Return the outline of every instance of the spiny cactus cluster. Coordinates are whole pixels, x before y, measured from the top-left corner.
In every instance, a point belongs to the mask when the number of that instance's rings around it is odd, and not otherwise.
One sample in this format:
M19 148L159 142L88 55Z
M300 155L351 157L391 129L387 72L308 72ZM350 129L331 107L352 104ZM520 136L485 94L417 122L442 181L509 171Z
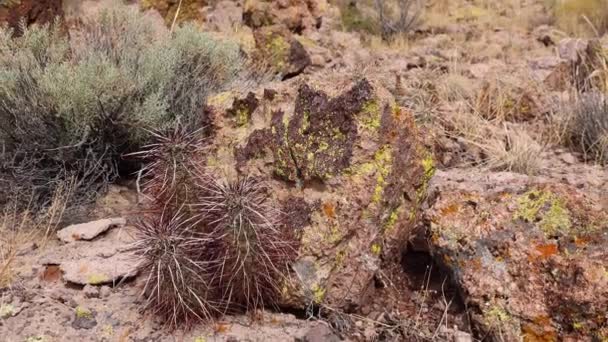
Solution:
M269 199L267 186L259 180L245 176L234 181L216 178L205 169L202 162L205 152L201 131L190 132L179 124L169 133L154 133L158 141L135 155L144 158L147 164L143 169L142 191L149 199L148 209L144 211L138 224L138 236L135 246L136 253L141 259L141 269L147 276L143 293L146 297L145 308L161 316L170 327L186 326L232 312L252 312L276 304L292 262L296 255L296 240L283 226L281 212Z

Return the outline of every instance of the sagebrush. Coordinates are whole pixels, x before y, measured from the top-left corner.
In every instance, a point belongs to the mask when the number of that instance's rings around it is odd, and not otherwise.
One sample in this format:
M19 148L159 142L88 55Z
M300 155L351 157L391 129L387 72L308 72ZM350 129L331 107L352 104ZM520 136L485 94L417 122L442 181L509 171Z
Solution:
M179 26L171 34L165 28L157 28L149 17L131 8L119 6L103 12L97 17L84 23L67 37L60 29L60 23L40 26L22 27L18 37L12 29L0 28L0 158L0 177L3 187L17 186L19 192L33 192L41 203L48 201L55 185L68 177L79 179L76 195L89 197L124 169L120 157L126 152L134 151L151 140L147 130L170 128L177 119L187 125L199 126L208 122L203 110L208 94L221 90L234 79L240 67L241 58L237 46L216 41L192 25Z

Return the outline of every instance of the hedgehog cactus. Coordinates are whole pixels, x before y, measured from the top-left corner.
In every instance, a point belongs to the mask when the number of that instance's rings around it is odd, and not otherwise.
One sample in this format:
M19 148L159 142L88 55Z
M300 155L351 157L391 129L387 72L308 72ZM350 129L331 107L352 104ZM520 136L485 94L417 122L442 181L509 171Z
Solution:
M210 270L209 263L201 255L201 248L210 240L205 235L197 231L197 222L179 210L173 214L168 210L163 210L160 214L150 217L143 218L136 226L138 230L137 241L134 247L135 253L143 260L139 268L146 273L147 277L143 291L147 298L145 308L165 319L166 324L173 328L184 323L188 326L196 321L210 319L216 312L215 306L207 295L210 290L209 286Z
M249 177L245 177L233 182L220 181L210 178L201 186L202 194L194 208L200 214L213 237L220 240L215 246L220 249L215 252L217 261L221 261L213 278L215 288L223 289L220 295L227 309L254 311L268 305L275 305L279 295L280 285L288 272L290 263L295 257L294 238L282 229L280 211L276 209L268 199L268 189L259 181Z
M158 203L165 205L170 202L179 207L181 203L189 202L193 195L193 186L201 168L201 158L204 152L204 139L202 135L202 130L190 131L182 124L177 123L173 129L165 133L157 132L150 132L157 141L155 143L145 146L143 150L132 155L140 158L149 163L141 170L144 181L142 188L144 194L152 198Z
M296 254L295 239L284 231L280 213L268 199L267 190L263 183L248 177L231 182L217 179L205 172L201 161L204 154L204 143L198 131L190 132L179 124L167 134L153 133L157 140L143 151L133 154L149 162L143 169L143 192L150 198L149 207L138 226L138 238L134 249L142 259L141 270L148 275L144 292L147 298L146 308L165 318L170 326L176 327L182 323L190 324L194 321L204 321L229 311L254 311L277 302L281 285Z

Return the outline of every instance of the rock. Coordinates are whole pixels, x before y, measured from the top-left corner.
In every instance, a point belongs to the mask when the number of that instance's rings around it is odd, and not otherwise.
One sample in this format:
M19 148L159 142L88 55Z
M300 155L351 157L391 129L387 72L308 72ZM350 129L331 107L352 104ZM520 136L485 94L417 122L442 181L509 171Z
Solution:
M301 43L296 39L292 35L284 26L276 25L261 28L253 32L257 49L256 53L258 58L267 62L271 68L277 71L283 80L296 76L303 72L306 67L312 63L309 55Z
M216 3L211 10L206 13L204 21L204 27L208 30L226 33L233 33L237 27L238 28L241 23L243 15L242 7L237 2L231 1L223 0Z
M0 23L7 23L10 27L18 28L22 18L28 26L34 23L43 24L51 22L58 16L63 15L62 4L62 0L24 0L14 1L0 1Z
M99 292L101 298L106 298L110 296L112 292L112 288L106 285L104 285L100 287Z
M426 184L433 172L433 162L420 144L411 113L390 104L392 97L389 91L378 84L363 80L347 91L333 98L309 85L302 85L298 90L293 115L277 110L265 125L240 140L234 154L241 173L259 175L273 184L271 194L281 203L282 211L288 213L285 224L300 234L299 257L293 266L296 275L285 291L282 304L304 309L314 302L350 310L360 307L374 290L374 277L384 263L398 262L403 245L410 233L419 211L418 207L425 194ZM228 137L238 135L227 130L220 135ZM229 146L234 143L219 140L217 144Z
M100 290L96 287L89 284L88 284L84 286L83 291L85 298L99 298L100 296Z
M123 279L132 277L137 274L136 259L132 254L124 253L119 253L109 258L95 257L90 257L82 259L69 261L61 263L60 267L63 273L63 279L69 282L82 285L98 285L115 283Z
M256 110L258 106L260 101L256 98L255 93L249 92L245 99L235 99L232 105L232 107L227 110L226 113L235 120L237 126L243 126L248 124L250 120L252 113Z
M576 157L571 153L564 153L560 156L562 160L562 161L566 163L571 165L576 163L578 161Z
M319 324L309 330L301 340L303 342L338 342L342 340L339 337L335 335L327 325L323 324Z
M473 342L473 338L472 338L471 334L461 331L456 331L454 335L454 342Z
M608 306L608 251L605 247L608 242L608 214L599 207L594 199L574 187L549 180L544 181L518 176L487 179L483 176L470 176L459 184L447 182L444 175L439 175L431 186L435 200L425 217L429 221L430 247L432 255L447 267L469 306L478 308L472 316L475 325L491 339L495 338L509 341L542 339L547 340L595 340L608 333L606 310Z
M91 240L110 229L117 226L124 226L127 221L123 218L109 218L75 225L71 225L57 232L58 238L64 242L68 243L80 240Z
M556 45L559 41L567 36L565 33L555 29L550 26L546 25L541 25L537 27L532 31L532 36L538 41L542 43L543 45L548 46Z
M204 20L203 15L202 8L206 1L196 0L185 0L181 1L169 0L139 0L140 7L144 10L148 10L152 9L158 11L164 19L166 23L169 27L173 22L179 6L179 15L176 22L180 23L190 21L196 21L201 22Z
M323 12L327 5L326 0L299 0L281 1L259 0L247 0L244 5L243 20L244 24L254 29L277 24L284 25L292 32L297 33L301 33L306 30L309 31L314 30L320 26Z
M90 329L94 328L97 324L96 317L97 313L93 310L90 310L84 307L79 306L74 309L74 319L71 324L74 329Z

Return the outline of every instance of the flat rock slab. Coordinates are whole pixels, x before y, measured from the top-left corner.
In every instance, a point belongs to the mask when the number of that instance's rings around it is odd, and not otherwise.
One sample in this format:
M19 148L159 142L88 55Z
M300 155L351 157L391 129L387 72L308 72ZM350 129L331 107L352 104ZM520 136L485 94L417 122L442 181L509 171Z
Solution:
M123 279L132 277L137 274L137 261L135 256L129 253L118 253L108 258L96 257L95 256L83 259L64 262L59 265L62 271L64 280L73 283L83 285L99 285L117 282Z
M113 227L120 226L124 226L127 221L123 218L106 218L108 219L103 219L80 224L71 225L57 232L58 237L62 242L68 243L80 240L91 240Z

